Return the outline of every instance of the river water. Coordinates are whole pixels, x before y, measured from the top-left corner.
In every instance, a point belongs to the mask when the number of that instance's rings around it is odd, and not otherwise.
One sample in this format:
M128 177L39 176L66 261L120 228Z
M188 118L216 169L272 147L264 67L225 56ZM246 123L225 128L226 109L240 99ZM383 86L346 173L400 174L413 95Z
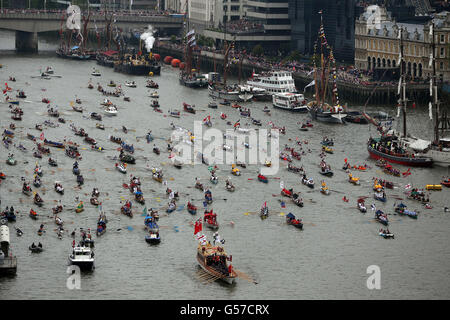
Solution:
M14 90L23 89L28 97L19 105L24 111L23 122L17 122L15 143L21 143L30 150L26 154L11 146L9 150L0 145L0 168L7 176L0 187L1 208L12 205L20 212L17 223L10 223L11 247L18 260L17 276L0 279L0 298L5 299L199 299L449 299L450 253L448 249L450 218L442 208L449 205L447 189L429 193L433 209L426 210L419 202L404 200L409 209L420 211L418 220L394 215L393 205L402 198L405 184L423 188L429 183L436 184L447 172L446 168L411 169L412 174L405 178L386 175L368 157L366 142L370 135L376 133L373 126L350 124L337 127L316 122L309 132L299 131L297 122L305 121L307 115L290 113L274 109L269 117L262 112L263 102L246 103L254 118L262 120L264 129L269 121L287 128L287 134L280 137L280 147L286 144L300 148L293 142L297 139L310 142L302 148L311 152L292 164L303 167L316 182L316 188L311 190L301 184L299 176L286 171L287 163L282 161L278 172L268 184L259 183L255 178L260 165L247 166L241 177L231 177L237 192L229 193L224 189L225 180L230 174L230 165L218 165L219 184L215 186L209 182L209 173L205 165L185 165L180 171L170 165L165 140L171 133L170 122L192 130L194 121L211 115L214 127L223 130L232 128L219 118L220 112L226 113L232 124L240 118L237 110L224 106L214 110L206 108L209 100L207 90L195 90L178 85L178 71L164 65L161 75L153 79L158 82L162 114L152 111L144 78L115 73L112 69L97 66L95 61L81 62L60 59L53 54L56 44L40 42L40 54L22 55L14 54L14 40L11 33L1 32L0 84L8 83ZM200 209L195 218L184 209L165 216L163 207L168 203L164 186L151 179L147 165L162 167L169 186L180 193L179 207L192 198L199 209L204 195L193 187L196 176L211 188L214 200L212 207L218 215L220 237L226 239L225 248L233 257L233 266L253 278L257 285L241 278L232 286L218 282L203 284L197 276L196 245L191 224L202 214ZM65 137L82 145L80 167L86 181L81 190L76 188L76 180L71 171L73 161L60 150L51 148L52 156L58 160L58 167L49 167L46 157L38 161L43 167L43 185L38 191L45 201L44 208L33 207L32 200L21 193L21 177L31 180L36 158L32 157L33 142L26 139L26 132L39 136L34 124L54 119L47 116L46 105L40 102L43 97L49 98L53 107L57 105L67 123L43 131L47 139L61 141ZM109 220L106 234L95 240L95 271L82 274L80 291L66 288L68 258L73 240L67 233L61 241L57 238L50 210L59 199L66 207L60 215L68 232L81 227L95 229L99 211L88 202L93 187L99 187L104 210ZM141 177L147 207L160 208L161 244L150 247L144 240L142 205L133 203L135 215L131 219L119 214L121 200L130 198L131 194L121 184L129 182L129 173ZM356 198L367 195L366 205L374 204L371 180L375 175L394 182L397 188L387 191L388 202L376 202L376 207L390 214L390 228L396 239L386 240L378 236L379 224L374 222L371 210L362 215L356 208ZM104 117L105 132L95 128L96 121L83 117L92 112L102 112L100 104L104 98L97 90L88 90L87 85L95 66L103 76L91 80L110 90L106 85L111 79L122 86L131 103L119 98L111 98L120 110L117 117ZM118 155L117 148L108 138L112 133L135 145L137 164L128 166L127 176L117 172L111 157ZM334 137L336 152L325 157L336 173L332 178L325 178L332 194L324 196L319 191L321 177L318 173L322 136ZM430 138L431 129L427 110L415 109L408 113L408 131ZM280 206L280 181L302 193L305 204L301 209L287 200L285 209ZM341 169L346 157L353 164L368 164L373 168L365 172L352 172L362 180L361 187L347 183L347 174ZM106 150L102 153L94 151L68 128L70 123L83 128ZM366 284L369 265L378 265L381 271L381 290L369 290ZM180 119L166 117L169 109L182 109L182 102L196 104L197 115L183 113ZM285 224L285 218L281 213L291 212L305 221L303 232ZM152 145L135 138L144 136L149 128L157 138L154 143L164 150L159 157L152 152ZM52 66L61 79L42 80L32 77L47 66ZM0 104L0 120L2 130L12 122L7 104ZM87 110L82 114L73 112L68 103L79 97ZM258 212L265 200L272 216L262 221L254 212ZM45 250L39 254L29 253L28 246L33 242L43 242ZM66 192L62 197L52 189L55 180L61 181ZM5 164L8 152L14 152L18 166L10 167ZM75 214L76 196L85 202L85 212ZM31 207L44 217L36 221L27 216ZM124 88L125 80L136 80L138 88ZM42 222L47 232L40 238L37 231ZM22 237L16 237L14 225L25 231ZM122 125L133 129L126 134L121 131ZM17 82L8 82L9 75L16 76ZM379 108L394 114L393 108ZM344 195L351 200L347 203L341 200ZM213 232L205 231L210 240Z

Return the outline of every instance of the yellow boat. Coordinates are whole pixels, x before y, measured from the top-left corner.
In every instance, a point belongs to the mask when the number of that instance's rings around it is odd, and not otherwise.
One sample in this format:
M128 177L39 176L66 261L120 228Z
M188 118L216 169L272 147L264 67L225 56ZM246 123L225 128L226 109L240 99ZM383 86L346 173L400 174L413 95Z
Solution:
M232 163L232 168L231 173L236 176L240 176L240 169L235 166L237 165L233 164Z
M74 210L78 213L79 213L83 211L84 211L84 205L82 200L78 205L76 209Z
M266 160L265 162L265 166L267 167L271 167L271 161Z
M440 190L438 191L442 190L442 185L426 185L426 190Z
M376 191L383 189L383 186L380 184L379 184L377 179L375 179L374 183L373 190Z
M333 153L333 149L329 147L325 146L322 146L322 150L326 152L331 154Z
M329 191L328 187L327 187L325 182L322 182L322 186L320 192L326 195L330 194L329 193Z
M351 173L349 175L349 182L355 184L355 185L359 185L360 183L359 179L360 181L360 179L356 177L353 177Z

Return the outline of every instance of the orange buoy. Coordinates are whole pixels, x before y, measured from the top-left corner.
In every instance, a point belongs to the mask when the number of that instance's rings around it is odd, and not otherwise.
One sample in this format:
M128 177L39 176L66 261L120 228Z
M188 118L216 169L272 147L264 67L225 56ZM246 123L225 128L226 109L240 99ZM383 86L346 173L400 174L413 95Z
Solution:
M166 56L164 59L164 63L166 64L170 64L173 59L174 58L170 56Z
M175 68L179 67L179 65L181 61L178 59L173 59L171 62L172 67L176 67Z

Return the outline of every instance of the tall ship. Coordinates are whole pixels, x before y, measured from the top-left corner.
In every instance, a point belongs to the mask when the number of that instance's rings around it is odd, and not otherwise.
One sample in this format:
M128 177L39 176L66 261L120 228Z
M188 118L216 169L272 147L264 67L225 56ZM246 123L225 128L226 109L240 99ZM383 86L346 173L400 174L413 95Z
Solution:
M448 115L448 106L444 106L440 111L441 103L438 98L438 91L436 79L435 52L434 18L430 25L430 35L432 40L431 45L431 61L433 72L430 82L430 91L431 101L429 103L429 115L433 128L433 140L431 141L409 136L404 139L404 143L408 146L410 150L417 152L421 155L431 157L436 165L448 167L450 165L450 136L448 135L450 131L450 119Z
M253 94L241 91L239 84L227 85L227 74L230 63L228 59L230 51L234 46L233 44L228 44L226 41L224 44L224 63L223 82L219 83L218 81L209 81L208 90L210 96L217 98L224 99L230 101L248 101L253 98Z
M247 80L246 85L252 88L264 89L266 93L272 95L280 93L296 93L297 91L291 72L287 71L279 70L270 70L272 71L263 72L259 74L252 73L254 74Z
M323 23L322 11L320 11L321 17L321 23L318 36L314 46L314 53L313 57L314 71L315 99L307 104L310 113L313 120L330 123L345 124L344 118L348 115L344 112L344 108L340 105L337 87L337 73L336 62L334 58L333 52L326 39ZM332 101L331 105L325 101L330 90L331 91ZM317 60L320 60L320 66L318 66ZM329 83L331 77L331 85Z
M196 37L195 30L193 29L189 31L189 19L186 19L185 23L187 27L186 30L188 31L185 36L185 43L184 58L186 62L185 66L180 72L179 83L187 87L194 88L206 88L208 85L208 81L205 76L199 73L199 68L196 70L192 68L193 50L196 46ZM197 57L200 60L201 50ZM186 16L189 17L189 11ZM190 7L187 5L188 11Z
M81 60L91 60L96 58L96 51L86 49L86 45L88 36L87 30L91 14L89 11L87 18L83 17L83 32L81 32L80 19L81 21L81 11L79 7L75 5L70 5L61 19L60 33L61 39L60 45L56 52L57 56L68 59ZM66 26L66 31L63 27L65 15L67 15ZM74 45L71 41L77 42Z
M407 143L408 135L407 136L406 117L406 110L408 102L406 95L406 81L405 72L406 64L403 57L403 28L399 28L400 36L400 72L401 74L398 93L400 96L398 108L399 113L402 108L403 122L403 133L401 134L388 130L384 130L379 124L378 127L381 132L381 138L374 138L370 137L367 144L367 147L370 157L374 159L383 159L389 162L408 166L425 167L429 167L433 165L433 159L430 157L408 151ZM400 87L402 87L402 92L400 92ZM366 114L365 116L370 119Z
M160 57L155 55L151 52L147 55L142 54L142 50L137 53L127 53L120 55L118 61L114 62L114 71L128 74L137 75L160 75L161 71L161 65L156 57Z

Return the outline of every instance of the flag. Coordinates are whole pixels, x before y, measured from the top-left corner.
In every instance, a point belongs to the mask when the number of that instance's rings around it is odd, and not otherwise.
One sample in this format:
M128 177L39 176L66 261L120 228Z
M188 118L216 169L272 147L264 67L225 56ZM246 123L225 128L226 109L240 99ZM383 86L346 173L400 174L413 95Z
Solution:
M283 208L287 207L286 206L284 201L281 201L281 207Z
M312 75L310 74L314 73L314 70L311 70L308 74L307 72L307 76Z
M315 80L313 80L313 81L308 84L308 85L304 87L304 93L306 89L307 88L311 86L315 85Z
M240 119L234 124L234 128L237 128L235 127L240 126L240 122L239 124L240 120Z
M376 210L375 204L372 204L371 206L371 210L374 211Z
M411 188L413 186L411 184L407 184L406 186L405 184L405 190L407 190Z
M196 37L195 39L195 35L193 36L188 40L188 44L191 44L194 40L195 42Z
M195 236L198 232L202 231L202 223L200 219L196 221L194 227L194 234Z
M42 132L40 136L40 140L44 140L44 133Z

